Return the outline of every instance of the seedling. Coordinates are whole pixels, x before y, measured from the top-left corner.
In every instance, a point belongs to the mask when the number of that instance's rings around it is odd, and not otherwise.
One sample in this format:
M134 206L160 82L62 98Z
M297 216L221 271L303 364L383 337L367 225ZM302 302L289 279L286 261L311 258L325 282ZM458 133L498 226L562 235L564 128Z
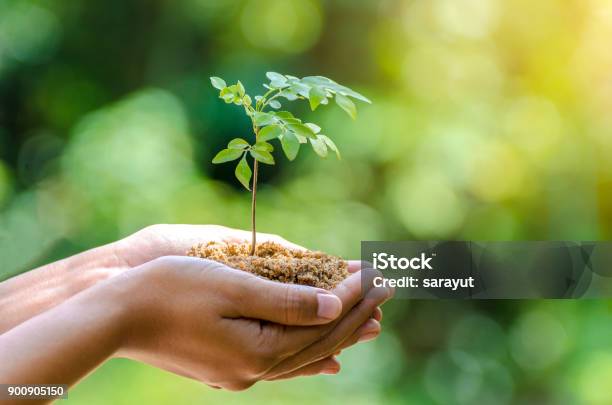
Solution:
M252 236L251 255L255 255L256 241L256 205L258 166L260 162L265 164L274 165L275 161L272 153L275 147L269 142L277 138L285 155L291 162L295 159L302 144L310 143L315 153L324 159L331 149L340 160L340 153L334 142L327 136L322 134L319 126L313 123L305 122L294 116L291 112L282 110L281 98L285 102L300 100L308 100L312 111L321 105L327 105L332 98L351 118L356 119L356 107L351 98L365 102L372 103L366 97L323 76L310 76L302 78L271 72L266 72L269 83L262 85L268 91L251 99L240 80L235 84L228 86L224 80L218 77L210 77L213 87L219 90L219 97L229 104L234 104L243 107L246 115L251 119L254 136L250 142L242 138L235 138L228 143L227 148L222 150L213 158L212 163L216 164L239 160L235 170L235 176L244 187L252 192L251 221ZM251 155L253 161L253 170L246 156Z

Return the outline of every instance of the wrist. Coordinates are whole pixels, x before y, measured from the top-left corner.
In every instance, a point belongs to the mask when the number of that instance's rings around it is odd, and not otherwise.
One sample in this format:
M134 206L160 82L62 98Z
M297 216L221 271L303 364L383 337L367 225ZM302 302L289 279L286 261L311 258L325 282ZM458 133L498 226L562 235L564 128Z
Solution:
M128 312L122 303L126 294L118 283L113 283L111 279L85 290L47 311L17 326L0 336L0 380L21 383L39 384L60 383L71 385L86 375L116 353L121 346L124 338Z
M129 327L130 313L130 306L126 305L131 293L121 284L112 279L108 279L82 292L69 301L74 301L75 305L81 308L80 313L87 313L91 319L92 323L92 328L99 328L107 336L106 341L106 349L107 357L112 357L122 346L126 336Z
M112 356L116 357L131 357L130 353L135 350L143 344L143 337L152 336L152 329L155 325L150 322L151 316L156 310L156 290L150 272L146 267L133 269L129 272L125 272L101 284L106 292L106 299L120 304L120 310L117 314L117 325L120 336L120 343Z
M103 308L107 315L107 322L111 344L109 354L110 357L118 357L121 352L126 348L133 339L134 332L138 330L141 324L140 319L142 315L139 311L141 308L140 303L142 293L138 290L136 281L129 271L103 281L84 291L76 297L81 305L89 308L93 307Z
M116 248L114 244L109 244L27 272L0 283L0 334L33 317L63 302L82 291L124 271L115 253Z

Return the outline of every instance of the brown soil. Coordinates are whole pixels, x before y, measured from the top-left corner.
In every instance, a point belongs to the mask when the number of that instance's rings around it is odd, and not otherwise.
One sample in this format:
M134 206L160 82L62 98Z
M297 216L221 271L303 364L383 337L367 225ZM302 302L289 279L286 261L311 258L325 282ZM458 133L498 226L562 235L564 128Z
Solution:
M348 276L347 263L340 258L316 251L304 251L289 249L273 242L265 242L258 245L254 256L250 256L250 243L244 243L240 244L211 242L194 246L186 253L190 256L211 259L235 268L246 271L276 281L313 286L330 290Z

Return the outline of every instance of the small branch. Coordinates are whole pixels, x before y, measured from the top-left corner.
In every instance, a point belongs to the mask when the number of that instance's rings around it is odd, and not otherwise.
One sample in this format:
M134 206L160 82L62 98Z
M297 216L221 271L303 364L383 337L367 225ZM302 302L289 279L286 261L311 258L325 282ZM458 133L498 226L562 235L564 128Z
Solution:
M258 111L263 111L265 107L269 104L269 102L278 97L282 93L283 89L271 89L265 94L261 100L261 103L259 107ZM270 95L275 91L277 91L278 92L268 99L266 98Z
M258 162L255 158L254 161L253 179L252 186L252 199L251 216L252 240L250 256L255 256L256 242L256 202L257 186L258 166Z
M252 233L252 238L250 255L254 257L256 249L256 200L257 192L258 170L258 161L254 158L252 189L251 223ZM254 121L253 114L257 111L262 111L267 106L270 101L279 96L282 90L280 89L271 89L265 94L261 100L261 103L256 103L256 108L254 109L250 106L245 106L246 109L250 114L252 120L254 135L255 133L255 142L259 141L258 140L259 129ZM276 90L279 91L269 99L265 99Z
M253 173L252 188L252 195L251 218L251 223L252 239L250 255L253 256L255 255L256 247L256 201L257 191L258 169L258 160L254 159ZM258 142L259 128L255 124L253 119L253 129L255 136L255 142Z
M257 111L262 111L265 106L265 102L267 97L276 90L274 89L269 89L256 104L256 107Z
M282 91L283 90L279 91L279 92L268 99L267 99L262 107L262 109L269 105L270 102L276 98L279 97Z

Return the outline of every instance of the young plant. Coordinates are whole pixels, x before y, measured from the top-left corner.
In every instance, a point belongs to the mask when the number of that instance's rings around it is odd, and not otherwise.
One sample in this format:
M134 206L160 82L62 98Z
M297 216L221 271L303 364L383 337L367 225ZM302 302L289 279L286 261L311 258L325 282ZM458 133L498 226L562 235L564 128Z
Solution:
M304 122L288 111L281 110L283 103L298 100L308 100L313 112L319 105L327 105L332 98L351 118L356 119L356 107L351 98L365 102L372 103L366 97L323 76L310 76L302 78L271 72L266 72L269 83L263 85L268 91L251 99L240 80L235 84L228 86L224 80L218 77L210 77L212 86L219 90L219 97L227 103L242 106L247 116L251 119L254 136L250 142L242 138L235 138L228 143L227 148L220 151L211 162L216 164L239 160L235 170L235 175L242 185L252 192L251 221L252 236L251 255L255 254L256 240L256 202L258 169L259 163L274 165L275 161L272 153L275 147L269 142L277 138L285 155L291 162L295 159L302 144L310 143L316 154L325 159L330 149L340 158L339 149L328 136L322 134L319 126L313 123ZM253 157L253 169L251 170L247 155Z

